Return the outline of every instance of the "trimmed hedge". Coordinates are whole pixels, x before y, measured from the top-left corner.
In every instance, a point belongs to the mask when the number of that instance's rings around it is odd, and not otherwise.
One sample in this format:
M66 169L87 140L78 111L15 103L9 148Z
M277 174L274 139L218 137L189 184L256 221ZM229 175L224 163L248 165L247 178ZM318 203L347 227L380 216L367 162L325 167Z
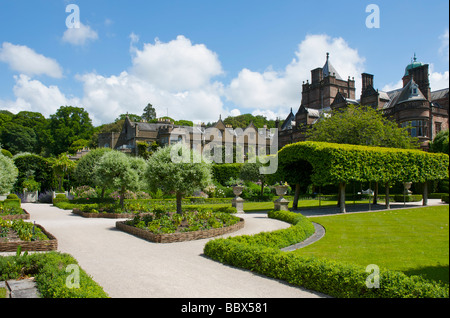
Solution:
M234 266L247 269L273 278L283 280L291 284L321 292L334 297L347 298L441 298L449 297L448 285L443 286L435 282L429 281L419 276L408 276L400 272L380 269L380 288L367 288L366 280L370 274L363 267L331 260L302 256L295 253L279 251L280 249L302 241L314 233L312 223L302 215L291 212L279 211L270 211L269 217L280 219L295 224L289 228L268 233L261 233L251 236L241 236L224 239L222 238L209 241L205 246L204 251L205 255L217 261Z
M449 203L449 194L443 194L441 198L442 202Z
M238 179L240 175L240 171L243 164L241 163L231 163L229 164L216 164L212 165L212 170L213 178L218 182L223 185L225 185L225 182L229 181L230 178L237 179Z
M78 265L76 260L70 254L62 254L58 252L49 252L47 253L36 253L4 257L0 257L0 280L19 279L25 275L34 276L39 291L42 298L108 298L109 296L104 292L103 288L94 281L83 269L79 268L79 288L67 288L66 282L72 272L70 271L66 272L67 265Z
M21 208L21 199L15 194L9 194L7 197L7 199L3 201L0 201L0 204L4 206L4 207L8 207Z
M440 153L429 153L419 150L402 149L338 144L319 142L300 142L287 145L278 152L279 160L279 172L282 176L291 173L287 168L293 163L301 161L308 161L312 167L311 181L317 185L336 184L341 182L360 181L393 182L393 181L418 183L448 178L449 155Z

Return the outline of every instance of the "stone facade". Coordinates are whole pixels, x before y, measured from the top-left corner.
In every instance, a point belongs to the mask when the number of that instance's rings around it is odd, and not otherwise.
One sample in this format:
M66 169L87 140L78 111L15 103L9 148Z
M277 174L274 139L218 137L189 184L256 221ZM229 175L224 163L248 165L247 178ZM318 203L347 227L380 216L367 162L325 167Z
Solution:
M98 144L100 148L106 147L122 151L126 153L137 153L137 142L144 142L150 145L155 142L162 146L169 145L181 141L185 141L189 140L192 148L194 142L194 138L200 138L197 143L201 144L201 148L215 140L222 140L222 145L230 144L235 145L241 145L245 155L253 150L248 146L262 144L266 144L266 153L270 154L270 145L273 138L269 129L263 128L264 134L251 123L245 128L234 128L228 125L225 125L221 118L218 121L212 128L217 128L213 131L218 135L209 134L207 128L203 125L191 127L187 126L179 126L167 120L160 120L156 123L138 122L133 122L127 117L120 133L107 133L99 134Z
M416 56L406 68L403 78L403 88L386 92L374 88L374 74L362 73L362 88L360 98L355 100L355 84L354 79L343 80L331 64L328 52L324 68L317 68L311 71L311 82L303 83L302 99L300 107L294 116L292 110L279 130L279 148L291 143L305 140L305 131L319 119L321 115L328 116L331 110L343 108L351 104L358 105L371 106L380 111L387 117L397 122L400 127L408 127L411 135L418 138L423 150L428 150L428 144L439 131L449 129L449 88L432 92L429 80L429 65L417 61Z

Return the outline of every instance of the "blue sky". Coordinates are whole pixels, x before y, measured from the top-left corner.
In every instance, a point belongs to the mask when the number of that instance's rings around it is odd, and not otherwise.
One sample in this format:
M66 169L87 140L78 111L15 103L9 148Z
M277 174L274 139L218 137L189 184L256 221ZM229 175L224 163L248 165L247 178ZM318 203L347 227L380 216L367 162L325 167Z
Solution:
M240 0L189 0L147 1L97 0L93 1L59 0L0 0L0 109L7 109L15 113L22 110L38 111L47 116L54 113L63 103L86 108L96 125L112 121L121 113L127 112L140 114L147 103L153 103L158 115L197 121L214 121L221 115L249 113L285 117L291 108L297 109L301 101L301 82L310 79L310 70L324 65L326 52L330 52L331 62L343 78L354 77L357 82L357 98L360 93L360 73L367 72L375 75L375 87L381 90L398 88L406 66L416 52L419 61L430 64L432 90L448 87L449 66L448 47L449 1L359 1ZM76 4L80 10L81 29L76 29L79 33L69 33L66 24L68 4ZM372 3L378 5L380 12L380 28L366 28L366 6Z

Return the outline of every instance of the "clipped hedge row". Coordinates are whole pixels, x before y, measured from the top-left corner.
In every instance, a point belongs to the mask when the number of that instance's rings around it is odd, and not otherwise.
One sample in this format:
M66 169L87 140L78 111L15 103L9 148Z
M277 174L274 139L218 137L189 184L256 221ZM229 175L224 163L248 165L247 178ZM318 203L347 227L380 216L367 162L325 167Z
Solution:
M17 256L0 257L0 280L20 279L23 275L34 276L37 286L42 298L108 298L109 296L104 292L103 288L94 281L83 269L79 268L79 288L71 288L65 284L73 271L65 272L68 265L77 265L77 261L69 254L63 254L56 252L49 252L43 253L25 254L21 256ZM74 281L69 282L74 283Z
M243 164L241 163L232 163L228 164L216 164L212 165L212 170L213 178L218 182L223 185L231 178L236 179L238 179L240 175L240 171Z
M441 198L442 202L449 203L449 194L443 194Z
M295 253L279 251L280 249L304 240L312 234L311 230L312 224L309 220L299 214L280 211L276 212L272 211L268 216L289 222L293 224L290 228L269 233L261 233L251 236L241 236L224 239L222 238L209 241L205 246L204 251L205 255L220 262L234 266L247 269L272 278L283 280L291 284L317 291L334 297L347 298L442 298L449 297L449 287L425 279L419 276L408 276L400 272L385 270L380 270L380 288L367 288L366 283L369 273L362 266L347 264L341 262L304 256Z
M312 167L311 181L317 185L336 184L342 182L356 181L399 182L410 182L419 183L427 181L444 179L448 178L449 155L440 153L429 153L419 150L361 146L307 141L287 145L278 152L280 175L287 174L291 171L284 171L290 164L304 160L310 163Z

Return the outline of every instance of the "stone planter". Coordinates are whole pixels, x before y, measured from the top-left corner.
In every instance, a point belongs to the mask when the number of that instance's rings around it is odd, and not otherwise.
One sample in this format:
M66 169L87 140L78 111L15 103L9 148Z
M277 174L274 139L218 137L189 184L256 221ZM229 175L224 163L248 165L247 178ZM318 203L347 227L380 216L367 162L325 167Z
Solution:
M186 232L175 233L167 234L155 234L149 231L137 228L126 224L126 221L120 221L116 222L116 228L120 230L136 236L151 242L158 243L171 243L189 241L202 239L209 238L226 234L231 233L243 228L245 224L244 219L240 218L240 222L230 226L221 228L200 231Z
M280 186L276 186L276 192L279 197L278 199L274 201L274 210L280 211L280 210L284 211L288 211L289 200L284 199L284 195L286 195L288 188L288 186L284 185L278 185Z
M286 195L288 188L288 186L284 185L278 185L280 186L276 186L276 193L277 195L282 197L282 196Z
M40 225L36 224L36 227L40 228L43 233L47 236L48 240L44 241L32 241L4 242L0 242L0 252L13 252L17 251L18 246L21 246L22 251L56 251L58 246L57 239L53 235L48 232Z
M243 207L244 199L243 199L239 196L241 195L244 188L243 186L234 186L233 189L233 193L235 194L235 198L233 198L232 203L232 207L235 207L237 211L237 213L244 213Z

